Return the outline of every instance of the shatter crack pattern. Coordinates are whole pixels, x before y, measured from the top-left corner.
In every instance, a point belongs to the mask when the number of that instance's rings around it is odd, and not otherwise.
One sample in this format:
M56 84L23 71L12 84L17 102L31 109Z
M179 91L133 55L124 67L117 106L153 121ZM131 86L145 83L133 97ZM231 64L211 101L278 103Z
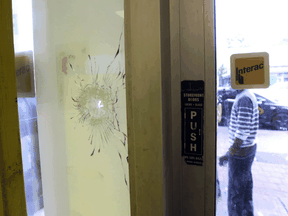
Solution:
M94 147L90 155L93 156L96 150L100 154L102 147L103 149L113 135L119 138L121 146L113 145L117 151L123 169L124 177L124 181L128 188L127 176L128 174L128 160L127 137L126 133L121 130L118 116L116 109L119 104L118 96L120 91L125 90L126 86L125 79L125 70L124 49L123 30L120 36L118 48L113 59L106 69L106 72L99 71L99 63L96 61L96 57L88 55L88 66L87 68L92 77L92 81L85 84L83 79L76 73L76 78L75 83L77 86L78 92L77 96L72 97L74 109L76 110L77 115L70 118L72 119L76 119L76 129L77 124L81 124L83 126L87 126L90 135L87 141ZM119 148L124 148L126 157L123 157ZM73 66L70 62L67 63L73 71ZM127 168L125 170L124 166L125 164Z

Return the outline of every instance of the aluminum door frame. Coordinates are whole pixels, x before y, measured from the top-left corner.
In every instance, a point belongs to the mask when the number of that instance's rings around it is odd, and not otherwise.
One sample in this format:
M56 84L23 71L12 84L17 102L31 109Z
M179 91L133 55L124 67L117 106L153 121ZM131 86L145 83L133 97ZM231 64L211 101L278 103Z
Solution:
M214 215L215 209L215 174L216 168L215 164L216 158L216 78L216 63L215 26L215 4L214 0L170 0L170 26L171 48L171 84L173 91L171 92L172 98L172 130L173 156L174 160L173 175L174 207L172 215L210 215ZM187 165L181 155L181 110L180 85L182 80L203 80L205 84L204 113L204 158L203 166L199 166Z

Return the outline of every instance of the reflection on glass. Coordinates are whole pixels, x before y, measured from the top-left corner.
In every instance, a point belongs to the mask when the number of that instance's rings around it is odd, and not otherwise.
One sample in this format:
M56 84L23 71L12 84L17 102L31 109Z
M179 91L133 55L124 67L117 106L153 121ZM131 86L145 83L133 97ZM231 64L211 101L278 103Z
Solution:
M288 148L286 140L288 139L288 63L287 59L288 53L288 32L284 25L288 20L287 10L288 2L284 0L280 0L272 2L255 0L251 1L245 0L240 2L235 0L217 0L215 4L216 10L217 67L217 119L218 123L217 136L217 185L221 191L221 196L217 193L216 216L229 215L288 215ZM251 89L243 92L251 92L250 100L242 102L240 98L242 93L232 89L230 83L230 56L234 53L265 52L269 53L270 63L270 87L266 89ZM247 152L248 146L243 145L256 133L248 125L259 125L256 137L250 146L257 142L254 148ZM252 116L257 107L259 119L255 124L256 116ZM251 103L258 106L252 108ZM257 152L253 159L253 151ZM250 198L250 202L244 202ZM244 12L245 15L238 16ZM225 157L227 150L229 154ZM244 154L238 156L239 152ZM252 195L248 193L252 190Z
M44 207L42 185L41 170L40 161L39 146L38 131L37 122L36 101L36 97L32 98L18 98L18 106L20 133L21 138L22 158L23 167L26 199L27 212L28 216L34 215L38 211Z
M40 161L37 116L36 108L37 104L35 97L31 97L30 93L26 96L27 91L34 93L31 76L33 69L29 63L33 58L33 53L32 8L32 4L31 0L12 0L13 14L13 26L14 48L16 60L15 64L16 69L18 100L18 106L19 122L21 142L22 158L24 177L25 190L27 213L28 216L33 216L38 211L44 207Z
M13 14L13 25L14 49L16 53L21 52L33 50L33 40L32 19L32 1L30 0L13 0L12 2Z

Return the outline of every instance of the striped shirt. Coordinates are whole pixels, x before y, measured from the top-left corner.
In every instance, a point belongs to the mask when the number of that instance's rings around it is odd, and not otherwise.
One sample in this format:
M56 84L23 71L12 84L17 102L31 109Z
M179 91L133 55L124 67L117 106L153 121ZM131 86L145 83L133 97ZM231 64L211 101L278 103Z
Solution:
M257 142L256 138L257 132L259 125L259 113L257 101L255 95L246 89L240 93L236 96L234 104L233 104L230 118L229 133L229 141L232 146L236 137L237 138L241 139L243 142L240 148L252 146Z

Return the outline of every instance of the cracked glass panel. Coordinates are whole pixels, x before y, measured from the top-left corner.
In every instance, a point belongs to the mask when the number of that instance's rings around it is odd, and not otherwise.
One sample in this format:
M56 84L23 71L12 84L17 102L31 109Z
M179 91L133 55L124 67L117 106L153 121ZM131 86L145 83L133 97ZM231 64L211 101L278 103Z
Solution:
M77 57L73 55L66 56L62 58L62 71L67 73L67 67L70 67L71 71L73 71L75 76L74 81L69 86L72 93L71 100L72 100L75 113L70 119L75 123L75 133L77 133L77 126L81 126L87 128L89 135L87 143L91 145L91 156L98 153L108 145L111 139L118 139L117 143L112 144L118 154L120 162L123 168L124 181L128 188L127 178L128 174L128 160L127 137L127 131L126 126L122 124L125 119L119 117L125 115L125 108L123 111L123 101L125 104L125 87L124 48L123 31L120 36L119 45L114 57L110 56L93 56L87 55L87 59L85 63L87 75L79 75L73 66L73 62Z
M63 96L59 98L59 104L63 105L66 112L64 113L65 117L67 135L68 179L70 182L70 187L71 196L70 205L77 206L82 210L75 210L75 212L90 212L86 215L93 215L92 212L100 212L95 209L88 211L89 207L92 207L95 200L98 200L98 205L106 206L106 211L116 212L118 207L123 212L116 215L129 215L129 183L128 158L126 108L124 45L124 28L118 32L119 38L116 44L113 55L92 55L93 51L85 43L62 45L57 48L57 64L59 73L58 88ZM112 208L108 211L107 207L111 199L125 205ZM90 197L88 202L81 206L78 202L80 197ZM83 176L87 176L82 181L78 180Z
M55 183L47 182L43 184L44 193L45 213L49 211L51 215L65 214L73 216L116 215L130 216L129 174L126 108L125 60L124 45L124 0L94 1L67 1L45 0L40 2L34 0L34 37L36 76L36 92L38 104L40 149L44 157L43 162L47 166L43 170L44 179L52 178L50 173L54 175ZM52 201L51 197L56 197Z
M218 125L217 132L217 147L216 212L216 216L231 215L288 215L288 147L287 143L288 135L288 63L287 59L288 53L288 32L285 24L288 20L286 9L288 5L286 0L269 1L251 0L238 1L234 0L216 0L215 4L216 10L217 74L217 121ZM269 53L270 87L265 89L253 89L238 91L231 88L230 78L230 56L235 53L265 52Z

